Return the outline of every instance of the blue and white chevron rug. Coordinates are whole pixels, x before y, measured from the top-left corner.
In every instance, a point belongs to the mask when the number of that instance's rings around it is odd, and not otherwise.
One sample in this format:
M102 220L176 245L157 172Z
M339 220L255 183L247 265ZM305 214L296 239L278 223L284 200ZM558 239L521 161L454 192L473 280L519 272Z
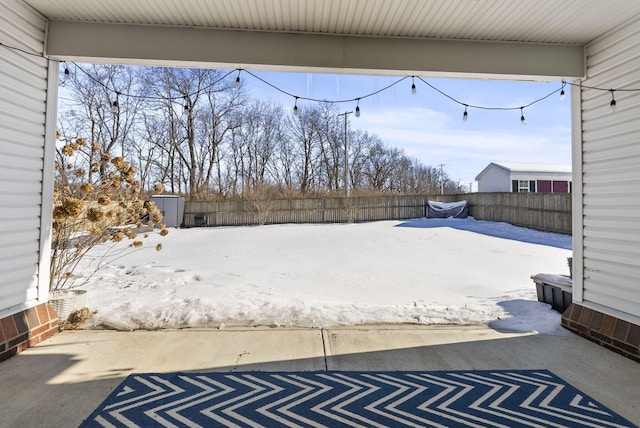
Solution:
M521 371L446 371L424 372L269 372L136 374L129 376L80 427L217 427L463 427L630 427L634 425L546 370Z

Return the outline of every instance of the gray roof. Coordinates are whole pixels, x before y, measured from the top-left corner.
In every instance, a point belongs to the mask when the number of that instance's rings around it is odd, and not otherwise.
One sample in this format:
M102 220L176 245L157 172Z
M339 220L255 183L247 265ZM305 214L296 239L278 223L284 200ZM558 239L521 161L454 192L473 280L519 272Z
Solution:
M531 163L516 163L496 162L492 162L479 173L475 178L476 182L481 175L491 167L498 167L510 173L548 174L572 174L572 166L564 164L553 164Z

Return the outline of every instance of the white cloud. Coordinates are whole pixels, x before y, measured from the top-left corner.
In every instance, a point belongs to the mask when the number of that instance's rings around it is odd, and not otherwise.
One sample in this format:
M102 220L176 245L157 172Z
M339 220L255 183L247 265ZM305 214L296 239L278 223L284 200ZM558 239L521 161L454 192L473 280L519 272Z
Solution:
M363 106L361 118L353 119L351 126L368 130L377 134L384 139L389 135L382 135L385 131L389 134L399 131L414 131L418 132L427 129L445 129L447 123L451 120L447 114L430 109L424 108L378 108L370 110L365 110Z
M453 118L448 114L424 108L410 108L396 109L387 108L363 112L362 117L352 120L352 127L366 130L371 133L376 134L389 146L402 148L407 155L418 159L427 165L434 166L445 163L445 170L451 179L467 184L490 162L499 161L510 162L571 163L570 127L556 125L545 128L528 125L523 129L519 124L509 129L487 130L487 125L482 129L464 129L459 118Z

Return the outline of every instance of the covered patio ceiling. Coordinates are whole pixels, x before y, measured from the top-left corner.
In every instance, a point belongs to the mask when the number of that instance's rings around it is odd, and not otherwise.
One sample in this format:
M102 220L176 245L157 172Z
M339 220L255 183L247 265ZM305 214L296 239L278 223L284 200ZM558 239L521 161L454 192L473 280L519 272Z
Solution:
M49 20L47 53L51 58L95 62L110 62L242 68L382 74L412 74L544 80L584 78L584 45L640 14L640 2L631 0L304 0L139 0L23 0Z
M522 42L584 45L640 12L640 2L632 0L432 0L165 0L24 0L49 20L75 21L103 23L153 25L277 32L386 37Z

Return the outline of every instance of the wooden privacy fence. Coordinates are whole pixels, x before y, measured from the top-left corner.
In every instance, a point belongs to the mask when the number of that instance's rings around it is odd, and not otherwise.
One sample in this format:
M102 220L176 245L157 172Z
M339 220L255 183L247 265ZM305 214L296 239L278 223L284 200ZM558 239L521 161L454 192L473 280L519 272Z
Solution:
M185 202L184 224L186 227L197 226L226 226L295 223L336 223L357 222L424 217L426 200L425 196L405 196L296 199L219 201L215 202Z
M442 202L451 202L466 199L469 203L469 215L479 220L504 222L533 229L572 235L572 198L570 193L516 193L494 192L492 193L476 193L453 195L433 195L431 199Z
M467 194L435 195L404 195L340 198L216 201L189 201L185 202L184 227L205 226L233 226L267 224L302 223L338 223L404 219L425 217L427 200L449 202L464 200L469 201L469 215L479 220L503 222L545 231L567 234L571 234L571 194L523 193L471 193Z

